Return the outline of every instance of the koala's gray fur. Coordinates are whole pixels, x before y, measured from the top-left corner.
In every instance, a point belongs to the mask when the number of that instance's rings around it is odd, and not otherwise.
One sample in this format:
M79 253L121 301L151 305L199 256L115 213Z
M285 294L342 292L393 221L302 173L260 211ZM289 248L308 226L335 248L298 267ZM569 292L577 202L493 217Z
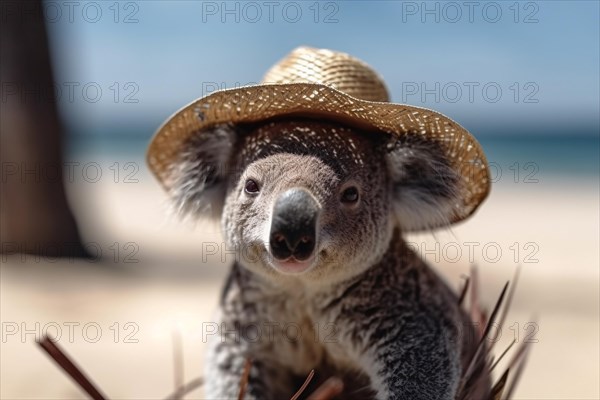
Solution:
M416 135L400 139L382 133L364 132L333 122L296 118L246 126L220 126L191 138L174 169L172 195L177 208L185 213L200 214L211 206L221 217L227 247L237 249L238 261L234 264L223 293L217 318L218 332L211 332L205 379L205 396L211 399L236 398L246 358L253 360L246 399L289 399L313 368L317 374L312 386L333 375L343 378L346 387L342 399L455 399L459 379L476 346L467 316L459 308L457 297L429 267L407 247L401 232L432 226L452 219L452 205L456 200L459 181L438 147ZM291 187L306 190L320 207L314 256L301 273L288 272L269 255L269 236L273 205L280 194ZM359 188L358 204L341 204L340 193L350 185ZM261 191L255 196L244 192L246 179L255 179Z

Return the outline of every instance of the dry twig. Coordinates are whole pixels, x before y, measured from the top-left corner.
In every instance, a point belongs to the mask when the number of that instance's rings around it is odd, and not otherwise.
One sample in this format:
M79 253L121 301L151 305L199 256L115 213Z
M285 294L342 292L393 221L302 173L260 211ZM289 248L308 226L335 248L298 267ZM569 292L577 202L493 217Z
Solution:
M174 400L179 400L183 397L179 392L179 388L182 388L184 385L184 372L183 357L182 344L181 333L178 329L172 331L173 348L173 352L174 376L175 392L172 394L176 397L173 397Z
M464 285L461 291L458 302L459 305L462 305L467 293L469 288L470 280L468 276L467 276L465 277L464 278Z
M251 366L252 363L250 358L247 358L244 367L243 372L240 383L240 387L238 395L238 400L243 400L244 397L246 392L249 377Z
M314 375L314 370L315 369L311 370L308 376L298 391L294 394L290 400L297 400L304 391L312 379Z
M169 400L181 399L185 395L198 388L202 386L204 382L202 378L198 377L183 385L177 388L177 390L170 395L164 399Z
M80 388L86 392L93 400L105 400L106 398L91 382L81 370L81 369L74 364L70 359L48 336L44 336L41 340L37 342L56 363L78 384Z

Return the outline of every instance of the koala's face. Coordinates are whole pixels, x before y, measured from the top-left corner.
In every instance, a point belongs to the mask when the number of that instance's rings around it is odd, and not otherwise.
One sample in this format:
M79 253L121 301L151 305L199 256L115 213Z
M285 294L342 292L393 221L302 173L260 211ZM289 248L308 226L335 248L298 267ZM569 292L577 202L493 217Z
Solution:
M390 191L385 160L377 155L382 144L367 135L336 124L310 121L269 122L241 138L237 158L237 174L228 185L223 214L223 225L229 244L240 250L240 263L256 272L272 276L283 275L300 275L306 279L326 281L354 275L375 262L386 249L394 221L390 217Z
M452 210L457 198L459 180L438 146L418 135L396 137L380 132L363 132L338 123L303 119L290 119L249 127L220 126L192 137L186 145L179 162L173 166L171 195L177 210L183 213L200 214L211 208L215 214L220 215L227 245L237 250L239 263L252 271L276 279L292 276L309 281L327 283L353 276L372 266L388 247L394 228L405 231L443 225L453 217Z

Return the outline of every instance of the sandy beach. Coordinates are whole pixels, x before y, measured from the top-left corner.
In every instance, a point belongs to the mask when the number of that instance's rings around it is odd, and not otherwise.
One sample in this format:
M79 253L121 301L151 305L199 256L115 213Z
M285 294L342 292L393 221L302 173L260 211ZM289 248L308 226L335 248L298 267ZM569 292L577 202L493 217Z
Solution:
M47 333L59 337L58 342L84 369L111 399L164 398L174 390L173 331L180 332L184 349L185 381L202 375L203 323L210 321L223 279L233 256L222 251L207 255L206 243L222 244L217 225L179 223L169 219L165 210L165 195L147 175L136 184L105 182L71 185L69 194L83 228L84 241L103 252L104 260L96 263L20 256L3 257L0 284L2 325L0 397L4 399L76 399L84 396L35 344L36 335ZM521 264L521 276L511 312L500 338L497 352L512 340L535 339L527 368L516 393L516 399L600 399L599 292L599 202L597 181L564 179L530 184L501 182L495 186L491 196L474 218L448 231L409 236L409 241L456 289L472 263L479 267L483 300L490 308L505 281L511 279L517 266ZM186 398L201 398L201 390L196 390Z
M204 365L209 336L219 334L215 313L223 285L237 254L223 243L219 221L179 221L169 209L167 196L149 168L178 193L182 209L210 192L211 196L242 167L239 201L227 222L246 237L269 237L271 253L285 270L298 272L314 257L349 254L357 260L378 247L365 234L373 232L372 215L379 225L385 189L395 192L388 209L400 210L400 226L435 226L440 217L458 220L471 213L491 185L491 194L472 216L448 229L405 235L406 243L459 294L470 274L478 275L478 297L489 315L509 280L516 289L504 325L487 336L496 362L508 345L517 344L499 361L493 377L497 381L521 345L528 342L527 364L511 400L600 400L600 41L600 1L111 1L27 1L1 1L0 114L0 400L64 400L91 398L42 349L38 340L51 337L92 380L108 400L205 399L201 385L183 397L173 395L184 383L200 379L220 362ZM400 357L440 361L408 375L400 368L376 369L381 357L390 360L387 320L367 317L376 324L360 332L361 340L386 342L376 353L362 352L363 368L375 384L388 382L386 372L401 380L389 386L389 393L442 390L436 373L449 364L404 334ZM371 302L354 314L375 313L379 305L398 316L397 297L426 296L423 287L390 293L388 276L365 281L372 286L348 285ZM320 353L311 349L292 360L300 374ZM433 332L443 331L424 319L408 317L392 328L412 331L411 321L422 321ZM322 327L304 317L299 329L319 334ZM269 233L247 226L267 214ZM342 246L322 246L329 236L347 235ZM339 205L339 212L321 212L313 202ZM89 258L55 258L38 254L87 254ZM309 193L289 191L288 183L307 186ZM355 267L346 263L337 269L341 275ZM346 380L362 385L361 373ZM287 262L292 253L303 264ZM305 298L325 299L307 291ZM328 276L315 274L323 285ZM290 399L299 387L289 387Z

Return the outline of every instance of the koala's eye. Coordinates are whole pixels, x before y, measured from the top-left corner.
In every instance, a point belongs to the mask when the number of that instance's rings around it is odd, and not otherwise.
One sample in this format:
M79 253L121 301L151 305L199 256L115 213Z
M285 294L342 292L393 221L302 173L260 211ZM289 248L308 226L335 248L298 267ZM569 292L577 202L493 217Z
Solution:
M359 193L357 188L352 186L347 188L342 192L341 201L344 203L350 204L355 203L358 201L359 197Z
M255 194L259 192L259 187L257 183L253 180L252 179L248 179L245 183L245 192L249 194Z

